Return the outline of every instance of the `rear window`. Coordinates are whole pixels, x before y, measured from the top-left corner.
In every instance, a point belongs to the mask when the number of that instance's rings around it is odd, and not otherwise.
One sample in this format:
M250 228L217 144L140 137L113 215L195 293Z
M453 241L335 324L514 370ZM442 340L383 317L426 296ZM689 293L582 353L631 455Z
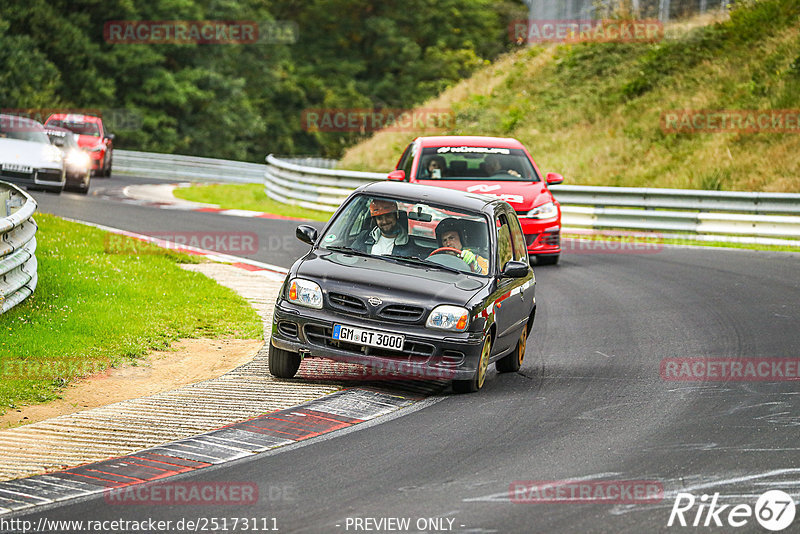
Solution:
M449 146L447 147L430 147L423 149L419 168L416 176L417 180L430 180L441 179L464 180L523 181L534 182L540 179L525 152L521 149L482 147Z

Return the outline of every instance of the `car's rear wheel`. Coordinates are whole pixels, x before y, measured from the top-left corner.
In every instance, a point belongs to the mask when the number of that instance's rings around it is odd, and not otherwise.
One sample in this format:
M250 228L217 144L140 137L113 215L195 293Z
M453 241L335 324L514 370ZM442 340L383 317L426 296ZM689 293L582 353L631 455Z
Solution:
M455 393L468 393L475 392L481 389L484 384L491 352L491 347L492 343L491 336L487 334L484 341L477 369L473 378L466 380L454 380L451 384Z
M524 359L525 352L528 336L527 324L523 329L516 347L514 351L496 362L496 370L501 373L514 372L518 371L520 369Z
M272 375L279 378L293 378L298 371L301 361L299 353L284 350L274 347L270 342L269 351L269 356L268 360L269 370Z
M553 265L557 264L560 258L560 254L554 254L550 255L536 255L536 265Z

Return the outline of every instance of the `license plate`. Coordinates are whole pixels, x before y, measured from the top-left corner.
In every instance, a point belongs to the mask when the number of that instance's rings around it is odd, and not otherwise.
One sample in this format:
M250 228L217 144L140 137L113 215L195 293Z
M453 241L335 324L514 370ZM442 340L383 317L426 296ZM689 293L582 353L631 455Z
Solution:
M28 173L32 173L33 170L32 167L23 165L7 163L2 164L2 170L15 172Z
M390 334L378 331L359 328L335 324L333 330L333 339L363 345L400 351L403 349L404 337L403 335Z

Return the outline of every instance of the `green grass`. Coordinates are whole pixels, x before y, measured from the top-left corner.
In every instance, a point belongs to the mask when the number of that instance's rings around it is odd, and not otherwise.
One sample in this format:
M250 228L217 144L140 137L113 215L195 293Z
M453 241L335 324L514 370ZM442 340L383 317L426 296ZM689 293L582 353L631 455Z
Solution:
M256 340L262 336L262 323L253 308L240 296L203 275L181 269L179 263L198 261L188 256L44 214L35 216L40 228L37 233L38 287L31 297L0 317L0 413L23 404L44 402L56 398L63 386L81 375L126 363L133 363L151 350L164 349L179 338L232 336Z
M394 166L403 148L414 136L428 134L485 135L517 138L528 147L543 172L560 172L568 184L757 191L800 192L800 133L665 133L660 125L663 113L676 110L800 110L800 0L746 0L738 3L728 16L716 22L703 17L667 27L668 39L654 43L587 43L535 46L517 50L423 105L419 108L449 108L455 113L455 124L448 132L380 132L346 152L338 167L356 170L387 171Z
M186 200L219 205L222 209L238 209L256 211L278 215L318 221L326 221L330 219L331 213L307 209L302 207L283 204L275 201L266 196L263 184L250 184L218 185L196 185L185 188L175 188L174 196Z

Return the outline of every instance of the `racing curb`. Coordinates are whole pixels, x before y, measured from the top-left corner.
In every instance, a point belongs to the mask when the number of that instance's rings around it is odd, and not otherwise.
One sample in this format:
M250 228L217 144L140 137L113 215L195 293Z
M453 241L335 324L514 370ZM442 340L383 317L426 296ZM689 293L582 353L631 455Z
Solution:
M48 474L34 476L0 483L0 515L18 512L26 512L33 508L146 483L236 460L354 426L400 410L421 399L417 397L363 389L348 389L289 408L256 417L196 436L153 447L128 455Z
M0 515L26 513L32 509L139 484L143 484L237 460L334 432L349 429L405 408L444 388L443 382L422 381L422 385L413 380L395 384L401 391L382 391L376 388L366 387L339 390L295 406L253 417L200 434L144 449L140 451L55 472L0 482ZM237 268L252 271L282 281L287 271L280 267L183 245L115 228L74 220L78 223L148 242L173 250L206 257L212 261L228 263ZM240 369L254 365L262 367L254 360L219 378L224 378ZM256 359L266 351L268 338ZM265 335L269 331L265 320Z

